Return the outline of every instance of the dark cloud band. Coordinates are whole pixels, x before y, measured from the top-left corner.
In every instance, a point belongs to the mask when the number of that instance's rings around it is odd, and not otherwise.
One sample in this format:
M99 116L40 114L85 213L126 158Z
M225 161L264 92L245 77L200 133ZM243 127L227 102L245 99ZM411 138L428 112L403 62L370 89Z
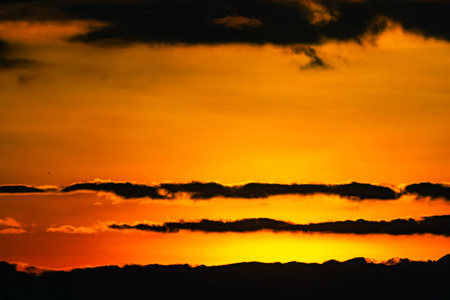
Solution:
M102 22L104 26L93 27L88 33L75 36L71 40L87 43L115 44L120 43L208 44L219 44L236 43L290 45L301 44L308 45L321 44L329 40L346 41L360 41L364 36L380 34L386 27L386 19L390 19L401 24L404 29L428 37L450 40L450 25L448 15L450 11L450 3L445 1L397 0L369 0L365 1L329 0L306 1L272 0L226 0L222 1L200 0L146 0L124 1L6 1L0 8L0 20L86 20ZM314 11L313 7L321 7L320 11Z
M146 198L164 200L176 199L178 193L187 193L192 200L206 200L219 197L228 198L259 199L267 198L272 196L293 195L305 196L318 194L333 195L356 201L369 200L395 200L404 195L413 195L419 198L429 197L433 199L443 199L450 202L450 186L444 184L424 182L407 185L402 191L396 191L389 187L365 183L354 182L345 184L295 184L251 183L240 185L229 186L214 182L166 183L155 185L138 184L126 182L85 182L71 185L61 188L59 192L96 191L110 192L125 199ZM0 187L0 193L31 193L56 192L56 189L43 189L21 185L6 185Z
M158 193L158 188L153 186L143 185L128 183L115 183L111 182L99 183L96 182L92 183L79 183L65 187L60 191L64 192L68 192L84 190L96 191L100 191L111 192L117 195L126 199L138 198L142 198L146 197L154 199L165 199L165 197Z
M450 236L450 215L437 216L425 217L421 220L407 219L397 219L389 221L369 221L361 219L354 221L343 221L303 224L298 224L265 218L244 219L235 221L218 221L205 219L194 222L167 222L161 225L141 224L136 225L120 224L111 224L108 228L121 230L132 229L165 233L173 233L181 230L196 231L212 233L238 232L236 233L254 232L268 230L274 232L298 232L321 233L356 234L381 234L398 235L429 234Z
M406 194L412 194L422 198L423 197L429 197L433 199L443 198L450 202L450 186L446 185L426 182L421 182L423 183L412 184L405 187L404 192Z
M4 186L0 186L0 193L43 193L47 191L45 190L33 187L22 185L2 185Z
M279 184L257 183L249 183L244 185L234 186L226 186L216 183L207 183L194 182L186 184L161 184L160 186L170 194L181 192L185 192L190 193L193 199L208 199L216 197L241 198L266 198L271 196L284 195L305 195L320 194L337 195L342 197L362 200L367 199L379 199L388 200L397 198L396 192L389 188L381 186L353 182L348 184L329 185L321 184Z
M92 183L78 183L64 188L61 192L69 192L83 190L101 191L110 192L127 199L147 197L153 199L171 199L175 198L177 193L188 193L192 199L201 199L205 200L217 197L234 198L267 198L271 196L284 195L307 195L320 194L335 195L346 198L357 200L375 199L384 200L392 200L398 197L395 191L387 187L353 182L348 184L329 185L321 184L283 184L249 183L244 185L230 186L226 186L218 183L210 182L204 183L200 182L182 183L165 183L155 186L151 186L126 183L111 183L94 182Z

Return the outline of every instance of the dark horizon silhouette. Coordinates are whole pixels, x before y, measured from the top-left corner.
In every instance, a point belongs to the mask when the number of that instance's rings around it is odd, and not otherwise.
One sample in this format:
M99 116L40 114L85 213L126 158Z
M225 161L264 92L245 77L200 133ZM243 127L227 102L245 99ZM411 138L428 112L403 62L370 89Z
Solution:
M15 265L0 261L0 299L136 299L175 299L179 297L195 299L324 299L334 298L351 299L447 299L450 295L450 255L448 254L436 261L411 261L407 259L391 260L385 263L372 263L363 258L356 258L341 262L331 260L321 264L292 262L288 263L269 263L249 262L207 267L202 265L194 267L187 265L147 265L105 266L64 271L45 271L39 275L35 274L36 269L32 267L27 268L28 273L17 271Z

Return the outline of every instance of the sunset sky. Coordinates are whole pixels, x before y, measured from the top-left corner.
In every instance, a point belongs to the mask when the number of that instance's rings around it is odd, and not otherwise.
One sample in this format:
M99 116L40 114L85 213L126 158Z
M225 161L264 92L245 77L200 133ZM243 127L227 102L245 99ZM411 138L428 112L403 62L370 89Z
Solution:
M441 0L191 0L8 0L0 2L0 260L50 268L65 268L114 264L171 264L180 263L214 265L246 261L281 262L321 262L331 259L343 260L361 256L381 262L399 256L419 260L437 259L450 252L450 1ZM330 228L318 230L299 226L329 222ZM345 231L337 229L341 221L353 221ZM265 225L268 219L279 221L276 229ZM358 219L374 224L368 231ZM205 219L212 227L201 227Z

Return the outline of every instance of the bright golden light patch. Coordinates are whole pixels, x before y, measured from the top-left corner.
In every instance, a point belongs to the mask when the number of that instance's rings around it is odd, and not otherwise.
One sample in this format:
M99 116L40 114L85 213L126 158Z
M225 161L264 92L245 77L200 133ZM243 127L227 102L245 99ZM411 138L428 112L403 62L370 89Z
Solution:
M9 247L1 247L0 259L26 262L32 265L52 267L137 263L141 264L158 263L165 264L182 263L215 265L246 261L279 262L297 261L306 262L322 262L330 259L345 260L359 255L379 261L384 261L394 257L405 257L419 260L436 259L442 256L450 244L449 237L425 235L398 236L378 235L314 234L273 232L208 234L183 231L177 233L167 234L129 230L119 231L107 228L110 223L126 223L130 224L147 223L159 224L179 220L192 221L201 219L228 220L262 217L303 224L315 222L354 220L361 218L369 220L389 220L397 218L410 218L418 219L422 216L450 214L450 205L442 200L416 200L411 196L389 201L367 201L360 202L320 195L303 197L295 196L279 196L266 199L233 199L191 200L187 199L163 200L122 200L108 198L106 193L90 193L58 195L1 195L2 214L10 217L3 218L3 223L20 227L20 235L5 234L0 237L0 242Z
M140 232L106 232L102 234L79 234L51 233L28 235L0 235L0 243L6 243L14 250L14 254L4 247L0 248L0 255L4 260L25 262L31 265L55 268L105 265L144 264L164 264L217 265L249 261L272 262L280 262L284 263L292 261L307 262L322 262L333 259L342 261L356 257L365 257L379 262L386 261L394 257L408 258L414 260L436 260L443 256L450 245L450 239L445 237L425 235L401 236L371 235L361 236L357 235L268 233L269 232L240 234L215 234L193 233L167 234Z

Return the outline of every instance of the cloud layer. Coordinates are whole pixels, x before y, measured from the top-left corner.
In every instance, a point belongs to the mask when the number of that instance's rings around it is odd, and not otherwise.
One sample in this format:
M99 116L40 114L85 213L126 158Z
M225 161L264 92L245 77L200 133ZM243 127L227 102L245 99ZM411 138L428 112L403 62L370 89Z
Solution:
M231 198L257 199L283 195L312 195L316 194L335 195L340 197L358 201L371 199L376 200L395 200L404 195L413 195L419 198L428 197L432 199L442 199L450 201L450 187L446 184L424 182L406 185L402 190L398 191L386 186L354 182L343 184L286 184L264 183L250 183L242 185L235 185L229 186L214 182L168 183L162 183L158 185L149 185L124 182L104 182L96 181L90 182L77 183L60 188L59 192L96 191L109 192L125 199L148 198L158 200L168 200L176 198L178 193L187 193L192 200L206 200L218 197ZM5 185L0 187L0 193L34 193L55 192L55 189L45 189L21 185Z
M321 45L330 41L346 42L350 41L360 43L367 39L371 41L379 35L387 28L389 21L398 23L407 31L431 38L450 40L449 2L436 0L357 0L227 0L221 1L199 0L160 0L104 1L100 0L66 1L20 0L22 1L1 1L0 6L0 21L58 22L83 21L95 22L96 26L90 26L87 32L68 37L70 41L102 46L120 46L138 43L157 45L196 45L243 44L260 45L269 44L292 47L295 53L305 55L311 60L300 69L326 69L330 66L319 56L313 46ZM28 67L38 64L32 60L6 58L2 52L6 44L0 40L0 70L22 67Z
M450 34L448 15L450 8L450 3L446 1L390 0L351 1L345 0L302 0L231 0L221 1L199 0L157 0L107 1L91 0L89 1L5 1L0 7L0 20L58 20L87 20L99 22L106 25L94 27L87 33L75 36L72 40L86 43L121 44L132 43L201 44L236 43L290 45L297 44L320 44L329 40L346 41L360 41L365 35L377 35L386 28L386 18L400 23L404 29L424 36L449 40Z
M228 186L213 182L201 183L203 182L179 183L165 183L155 186L141 185L128 183L96 182L90 183L79 183L62 188L62 192L66 192L86 190L112 192L126 199L135 198L148 197L154 199L173 199L177 193L188 193L192 199L209 199L217 197L236 198L265 198L278 195L306 195L319 194L337 195L346 198L361 200L370 199L390 200L398 198L395 191L387 187L353 182L348 184L327 185L323 184L279 184L257 183L249 183L244 185Z
M130 225L126 224L110 224L108 228L122 230L133 229L166 233L175 233L181 230L222 233L227 232L236 232L241 233L267 230L275 232L308 232L354 234L386 234L395 235L430 234L450 236L450 215L425 217L421 220L407 219L397 219L389 221L369 221L361 219L354 221L342 221L304 224L298 224L265 218L259 218L245 219L233 221L218 221L205 219L193 222L167 222L161 225L145 224Z
M44 190L39 188L22 185L4 185L0 186L0 193L42 193L46 191Z
M111 192L117 195L126 199L148 197L154 199L164 199L165 197L158 192L158 188L153 186L144 185L128 183L101 182L100 182L94 182L90 183L79 183L75 184L65 187L60 191L64 192L68 192L84 190L98 191Z
M404 192L406 194L413 194L419 197L429 197L433 199L443 198L450 202L450 186L446 185L426 182L421 182L423 183L412 184L405 187Z
M77 227L69 225L61 225L63 226L54 227L50 227L46 229L46 232L59 233L79 234L90 234L95 233L97 232L96 228L84 227Z

